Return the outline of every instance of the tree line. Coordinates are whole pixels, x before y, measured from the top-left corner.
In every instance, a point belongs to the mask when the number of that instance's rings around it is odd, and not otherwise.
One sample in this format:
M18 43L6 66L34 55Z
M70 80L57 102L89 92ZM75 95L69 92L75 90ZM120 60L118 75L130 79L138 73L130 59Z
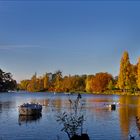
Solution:
M36 72L30 79L28 79L22 80L18 85L19 90L26 90L30 92L50 91L51 92L87 92L91 93L108 91L117 91L115 90L122 91L138 91L140 88L140 58L138 59L138 63L134 65L135 64L131 64L129 59L129 55L127 51L125 51L122 56L121 60L120 61L120 66L119 75L115 77L114 77L110 74L106 72L100 72L95 74L89 75L67 75L63 76L61 71L59 70L53 73L49 72L50 73L47 72L41 76L37 76Z

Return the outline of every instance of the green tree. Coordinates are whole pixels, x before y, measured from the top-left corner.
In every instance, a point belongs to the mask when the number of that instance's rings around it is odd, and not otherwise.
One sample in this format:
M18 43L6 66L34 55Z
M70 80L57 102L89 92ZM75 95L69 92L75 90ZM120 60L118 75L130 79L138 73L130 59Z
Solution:
M15 80L11 78L13 77L12 76L11 73L7 73L3 71L0 69L0 92L4 92L10 90L15 90L17 88L17 84Z

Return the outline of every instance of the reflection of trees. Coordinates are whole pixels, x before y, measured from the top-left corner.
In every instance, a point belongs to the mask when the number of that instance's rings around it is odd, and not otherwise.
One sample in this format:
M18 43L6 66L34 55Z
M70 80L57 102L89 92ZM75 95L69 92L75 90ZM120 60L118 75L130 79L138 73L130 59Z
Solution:
M0 111L1 113L3 109L9 109L14 106L15 106L15 102L9 101L5 101L7 102L0 102Z
M49 104L49 99L43 99L39 100L31 100L32 103L38 103L42 105L47 107Z
M104 119L102 120L107 119L107 121L110 116L111 118L111 113L106 113L112 111L111 108L110 109L108 105L113 103L115 101L111 98L105 97L99 97L97 98L91 98L86 100L87 103L85 103L89 106L85 107L93 114L96 115L98 119Z
M138 98L137 101L137 105L138 105L136 113L137 116L140 117L140 98Z
M58 98L54 99L47 99L35 100L37 99L31 100L31 103L38 103L46 107L51 107L51 109L59 111L62 109L62 102L63 102L61 98Z
M123 135L127 137L130 131L130 123L133 117L136 116L136 107L137 103L134 97L130 96L120 96L119 100L120 104L120 107L118 111L119 111L120 125L121 129L123 133Z
M57 99L53 101L55 102L53 103L55 106L58 112L59 111L60 111L62 106L62 102L60 98Z
M135 117L139 119L137 120L136 118L136 124L138 129L139 135L140 133L140 119L139 121L140 117L140 99L139 97L137 101L138 107L137 106L136 116L138 117Z
M26 115L19 115L19 117L18 121L19 125L24 124L22 123L27 123L25 124L34 122L39 121L42 116L43 115L39 114L37 115L30 115L32 116Z

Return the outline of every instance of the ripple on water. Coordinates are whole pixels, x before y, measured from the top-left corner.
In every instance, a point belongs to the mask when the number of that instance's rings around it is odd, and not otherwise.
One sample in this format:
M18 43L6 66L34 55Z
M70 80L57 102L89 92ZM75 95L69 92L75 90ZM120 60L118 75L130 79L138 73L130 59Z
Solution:
M31 94L27 93L17 94L0 94L0 137L4 140L57 140L57 136L62 140L68 140L66 133L61 131L62 127L56 120L56 113L63 111L69 111L69 107L68 96L64 95L65 94L54 95L47 93L37 93ZM140 112L139 103L140 97L132 98L124 96L120 96L88 95L83 95L84 113L86 120L83 127L85 133L86 131L92 140L128 140L128 136L130 132L136 136L136 140L140 137L138 137L139 132L135 120L136 115L140 116ZM25 102L30 102L28 101L33 101L38 102L45 105L43 108L42 117L37 120L26 121L19 125L18 120L19 122L18 105L19 105ZM107 109L104 109L103 104L109 104L115 101L120 103L120 104L115 111L111 111ZM77 95L72 95L72 99L75 99Z

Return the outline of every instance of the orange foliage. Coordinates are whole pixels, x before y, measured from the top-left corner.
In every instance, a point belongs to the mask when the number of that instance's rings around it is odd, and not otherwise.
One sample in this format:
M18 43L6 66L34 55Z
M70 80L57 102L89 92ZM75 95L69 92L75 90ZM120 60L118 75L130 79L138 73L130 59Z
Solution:
M101 92L106 90L108 85L109 81L113 79L111 74L105 73L98 73L95 75L96 76L92 78L91 86L92 92Z

